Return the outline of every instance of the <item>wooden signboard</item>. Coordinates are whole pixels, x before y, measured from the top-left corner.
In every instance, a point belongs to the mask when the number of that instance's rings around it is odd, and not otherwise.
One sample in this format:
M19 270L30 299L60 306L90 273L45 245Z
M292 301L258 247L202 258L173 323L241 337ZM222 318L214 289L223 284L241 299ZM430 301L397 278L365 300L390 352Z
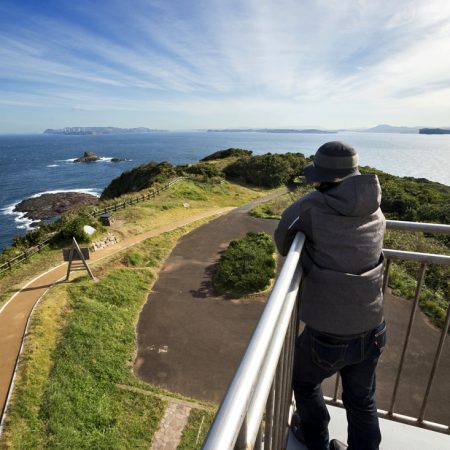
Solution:
M87 248L80 249L80 248L74 236L73 238L72 244L71 248L63 250L63 254L64 260L69 262L67 271L66 280L69 280L71 268L72 268L72 262L75 260L81 260L83 264L91 279L96 280L90 269L86 261L89 257L89 249ZM67 260L65 255L64 250L67 250Z

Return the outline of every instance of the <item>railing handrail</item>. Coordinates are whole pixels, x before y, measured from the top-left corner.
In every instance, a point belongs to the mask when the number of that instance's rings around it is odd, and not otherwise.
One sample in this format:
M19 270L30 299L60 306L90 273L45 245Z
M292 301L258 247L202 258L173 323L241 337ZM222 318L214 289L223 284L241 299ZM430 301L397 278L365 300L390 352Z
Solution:
M446 255L426 253L407 251L388 249L383 249L384 256L387 258L391 258L409 260L413 261L430 263L443 264L450 264L450 256Z
M445 224L429 223L416 222L406 221L390 220L386 220L386 227L390 229L395 229L405 231L420 232L433 233L446 234L450 234L450 225Z
M262 440L259 425L262 419L265 405L271 388L275 370L273 362L280 357L282 344L287 330L286 324L289 318L286 314L293 314L294 309L286 307L294 290L289 291L289 285L295 285L296 274L300 277L297 267L304 242L304 234L297 233L262 315L252 336L250 342L223 400L203 446L204 450L229 450L239 448L261 448ZM419 261L423 267L428 263L450 264L450 256L384 249L384 253L388 262L387 267L388 272L391 258L398 258ZM407 231L450 234L450 225L405 222L386 220L387 228ZM407 418L409 423L438 431L449 431L446 426L425 421L423 416L426 404L426 397L423 404L421 415L418 419ZM427 397L439 359L449 322L450 310L449 309L427 389ZM388 418L401 422L407 419L392 411L386 413ZM330 399L332 404L338 404L340 400ZM419 281L416 297L420 294L420 283ZM282 420L277 425L285 426ZM283 325L276 329L282 321ZM278 341L278 345L274 345L274 341Z
M295 238L267 302L264 310L237 371L228 389L211 427L203 449L210 450L232 449L237 439L242 424L246 416L251 399L251 395L256 388L257 382L261 375L260 370L262 366L272 339L277 329L278 322L283 306L285 298L288 293L297 268L304 242L304 233L298 233Z

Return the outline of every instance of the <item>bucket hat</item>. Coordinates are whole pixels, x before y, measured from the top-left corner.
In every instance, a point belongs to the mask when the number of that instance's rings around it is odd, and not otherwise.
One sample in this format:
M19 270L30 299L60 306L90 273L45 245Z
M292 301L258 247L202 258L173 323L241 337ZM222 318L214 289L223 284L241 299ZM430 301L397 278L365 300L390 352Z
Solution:
M341 179L351 176L360 174L358 167L359 159L358 154L353 147L345 143L337 141L334 141L323 144L315 153L313 162L304 167L303 173L309 181L316 182L333 182L337 178Z

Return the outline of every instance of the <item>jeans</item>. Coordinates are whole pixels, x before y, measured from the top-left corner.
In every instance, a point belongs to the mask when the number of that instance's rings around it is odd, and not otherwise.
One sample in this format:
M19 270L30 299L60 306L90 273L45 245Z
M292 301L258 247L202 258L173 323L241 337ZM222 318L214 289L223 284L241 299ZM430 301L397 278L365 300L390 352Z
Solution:
M330 419L322 394L321 381L340 371L343 389L342 400L346 410L348 425L348 450L378 450L381 438L375 400L375 371L378 360L386 342L386 326L384 321L377 327L362 334L347 336L340 336L323 333L306 326L302 334L297 338L295 351L293 381L293 387L305 443L310 450L329 450L328 424Z

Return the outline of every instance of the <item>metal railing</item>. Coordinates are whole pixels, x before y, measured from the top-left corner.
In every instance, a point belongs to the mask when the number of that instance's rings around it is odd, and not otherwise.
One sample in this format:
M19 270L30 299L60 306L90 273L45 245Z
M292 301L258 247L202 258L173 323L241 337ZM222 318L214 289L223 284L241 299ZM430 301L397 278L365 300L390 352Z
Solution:
M291 386L294 348L295 340L298 333L298 303L297 296L301 280L302 273L299 261L305 238L302 233L298 233L295 238L244 355L222 402L203 446L203 450L260 449L280 450L286 447L290 416L294 406ZM419 417L414 418L395 413L394 409L398 386L400 382L405 357L417 308L427 263L450 264L450 256L428 254L385 249L386 264L383 290L387 285L392 258L420 261L421 265L414 301L393 392L389 411L378 410L379 416L400 422L410 424L445 433L449 432L449 427L424 420L425 411L430 391L441 356L450 321L450 307L449 307L429 378ZM445 225L392 221L387 221L387 228L421 232L450 234L450 225ZM342 401L338 399L339 376L337 375L333 398L325 397L327 403L342 407Z

